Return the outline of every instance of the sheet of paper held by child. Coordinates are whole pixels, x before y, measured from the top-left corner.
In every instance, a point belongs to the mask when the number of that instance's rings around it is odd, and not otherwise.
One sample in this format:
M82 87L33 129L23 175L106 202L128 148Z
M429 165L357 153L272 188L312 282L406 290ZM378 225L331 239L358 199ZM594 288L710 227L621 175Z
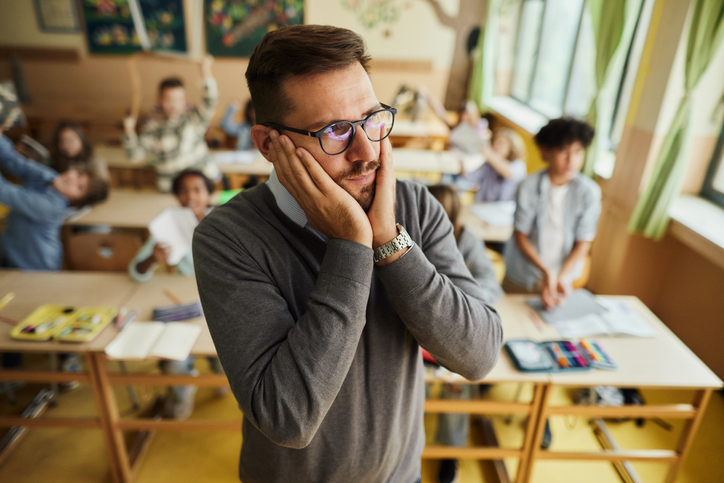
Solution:
M554 326L562 337L571 338L587 337L596 335L619 336L656 337L657 333L644 318L637 313L626 301L596 297L585 289L573 291L566 299L564 304L549 311L545 310L539 297L526 299L526 303L536 311L544 321Z
M7 130L16 127L21 127L25 125L25 117L21 109L20 104L13 81L0 81L0 130Z
M168 244L171 248L171 252L168 261L168 265L177 265L184 256L191 251L193 233L198 221L192 210L188 208L168 208L152 220L149 226L149 230L153 238L159 242Z

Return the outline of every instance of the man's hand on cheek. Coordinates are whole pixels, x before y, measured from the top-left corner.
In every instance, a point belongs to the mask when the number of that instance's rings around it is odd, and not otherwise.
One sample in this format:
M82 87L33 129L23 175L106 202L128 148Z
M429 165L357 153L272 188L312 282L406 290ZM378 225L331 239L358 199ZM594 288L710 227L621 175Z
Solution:
M395 207L396 182L389 139L384 139L380 144L380 166L377 171L376 179L375 196L372 204L367 214L373 233L373 248L377 248L393 240L397 235Z
M299 204L305 213L310 224L331 239L346 239L372 247L372 230L369 220L358 202L332 179L312 155L305 148L297 148L288 136L272 131L270 135L272 142L270 156L279 180Z

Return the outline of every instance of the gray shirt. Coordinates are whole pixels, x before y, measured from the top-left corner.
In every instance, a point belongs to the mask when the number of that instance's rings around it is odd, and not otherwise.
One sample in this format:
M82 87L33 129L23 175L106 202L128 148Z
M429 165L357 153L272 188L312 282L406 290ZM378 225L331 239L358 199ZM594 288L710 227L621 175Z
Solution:
M577 241L590 241L594 239L601 209L601 190L593 180L579 173L570 182L565 201L565 209L563 223L563 259L567 258ZM516 209L514 219L514 229L528 236L536 250L540 253L540 242L545 225L547 204L551 184L547 169L529 176L519 185L516 197ZM542 277L541 272L520 250L514 240L506 245L506 279L527 290L536 290Z
M351 241L335 239L326 241L307 225L301 227L281 211L267 183L243 192L202 220L194 235L194 261L202 304L218 354L244 416L239 475L244 482L414 482L420 475L420 456L425 443L423 423L424 385L420 345L428 349L440 363L471 380L482 379L496 362L503 341L499 315L484 303L485 297L456 248L451 225L440 205L422 186L398 180L396 215L416 243L401 259L382 267L374 267L370 248Z

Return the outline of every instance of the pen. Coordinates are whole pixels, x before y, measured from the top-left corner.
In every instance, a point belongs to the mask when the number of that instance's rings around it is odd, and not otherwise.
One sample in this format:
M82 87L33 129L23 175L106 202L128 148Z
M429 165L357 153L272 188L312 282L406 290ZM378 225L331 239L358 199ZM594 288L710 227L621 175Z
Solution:
M569 362L567 358L563 355L558 344L559 343L552 342L551 345L552 349L556 356L558 361L558 364L562 367L569 367Z
M138 314L138 310L131 310L126 316L123 320L122 324L119 327L119 329L123 329L127 324L131 322L136 318Z
M565 344L568 351L576 361L579 367L587 367L587 363L583 357L579 352L574 344L569 341L566 341Z
M115 323L116 327L120 329L122 326L125 318L127 314L127 309L125 306L120 308L118 313L116 317Z
M596 362L601 362L601 358L597 352L589 343L586 339L581 339L580 342L583 347L591 356Z
M0 309L4 308L15 296L16 295L12 292L8 292L7 294L0 299Z
M176 304L182 304L181 300L172 292L168 289L164 289L164 294Z

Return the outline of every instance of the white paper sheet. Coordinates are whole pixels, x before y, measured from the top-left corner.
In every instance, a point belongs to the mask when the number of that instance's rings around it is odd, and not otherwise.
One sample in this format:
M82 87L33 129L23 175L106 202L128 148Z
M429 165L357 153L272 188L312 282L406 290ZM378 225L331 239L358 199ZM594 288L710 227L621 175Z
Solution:
M168 264L173 265L177 265L182 258L191 251L193 233L198 221L192 210L188 208L168 208L149 223L149 230L151 234L156 241L168 244L171 248L171 252L168 259Z
M504 201L500 202L477 203L470 206L471 212L490 225L495 226L508 226L513 225L516 205L514 201Z

